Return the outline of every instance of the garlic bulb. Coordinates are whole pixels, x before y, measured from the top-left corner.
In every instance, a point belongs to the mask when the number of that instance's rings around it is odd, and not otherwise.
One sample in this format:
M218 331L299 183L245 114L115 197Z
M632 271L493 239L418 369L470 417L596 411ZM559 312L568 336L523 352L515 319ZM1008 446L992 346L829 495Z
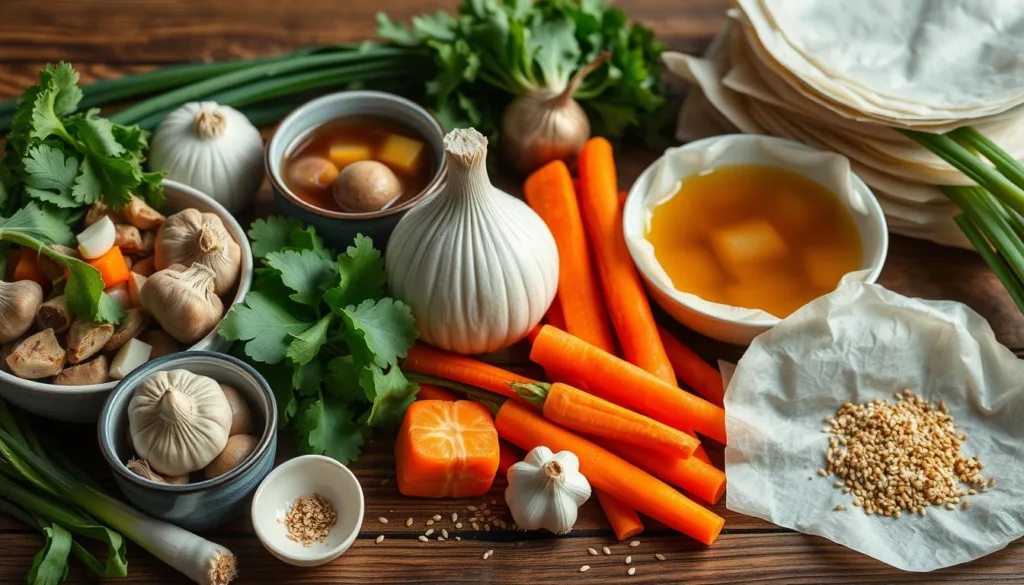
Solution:
M219 216L212 213L202 213L195 209L187 209L166 219L158 232L155 242L154 256L156 270L163 270L174 264L189 266L194 263L200 263L210 268L214 273L215 293L222 296L232 289L239 278L241 251L239 246L225 228Z
M571 530L577 519L578 509L591 495L590 484L580 471L578 457L569 451L562 451L556 454L546 447L540 446L530 451L524 460L513 464L506 473L508 484L505 494L506 501L515 521L519 527L529 530L546 529L557 534L564 534Z
M140 299L143 307L161 326L163 330L181 343L190 344L197 342L212 331L222 317L224 312L222 300L214 293L213 271L205 265L197 263L182 271L169 268L156 273L146 281L140 293Z
M524 203L492 186L486 171L486 138L474 129L452 131L444 139L449 168L446 189L410 210L397 225L387 246L386 265L391 293L411 306L422 339L438 347L464 354L484 353L508 346L523 338L539 321L554 298L558 282L558 255L553 237L542 219Z
M165 476L179 476L203 469L221 453L227 443L232 416L230 407L216 380L184 370L170 370L154 373L136 388L128 406L129 427L134 448L139 457L148 461L153 470Z
M0 280L0 344L5 344L16 340L28 331L31 327L37 311L43 301L43 292L41 286L34 281L24 280L12 283Z
M231 213L237 213L251 204L260 187L264 176L263 143L259 130L240 112L228 106L221 106L214 102L190 102L171 113L159 125L151 142L149 165L152 170L165 172L169 178L189 185L208 195L220 203Z

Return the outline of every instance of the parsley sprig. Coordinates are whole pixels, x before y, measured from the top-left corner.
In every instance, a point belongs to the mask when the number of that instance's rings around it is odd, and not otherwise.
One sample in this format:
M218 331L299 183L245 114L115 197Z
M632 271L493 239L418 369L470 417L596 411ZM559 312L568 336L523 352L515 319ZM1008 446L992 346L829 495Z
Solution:
M326 248L315 229L291 218L272 217L255 221L249 232L254 256L262 260L250 293L227 314L218 331L226 339L240 341L234 351L261 372L272 386L277 399L281 426L296 429L305 450L347 462L357 458L364 440L376 427L390 428L399 424L419 387L405 378L398 364L418 337L410 307L385 295L385 275L382 256L368 237L360 235L341 255Z

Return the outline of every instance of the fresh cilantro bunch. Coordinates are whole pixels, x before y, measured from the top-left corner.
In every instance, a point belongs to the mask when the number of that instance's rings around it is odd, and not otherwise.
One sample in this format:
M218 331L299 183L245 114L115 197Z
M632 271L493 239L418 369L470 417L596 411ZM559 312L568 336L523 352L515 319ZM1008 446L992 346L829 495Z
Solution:
M493 139L499 130L504 109L516 96L543 87L561 90L575 72L596 59L603 51L611 54L610 61L589 75L573 96L588 113L593 133L614 140L633 133L653 145L665 142L674 114L666 99L667 91L660 78L660 55L665 48L648 29L637 23L629 25L621 9L609 7L601 0L465 0L454 17L445 11L413 18L409 27L391 21L384 13L378 14L378 35L398 45L422 48L431 54L438 70L427 87L428 100L446 128L473 126Z
M249 232L254 256L263 260L250 293L230 310L218 330L225 339L242 341L235 350L262 373L273 387L277 399L281 425L296 428L306 450L347 462L358 457L363 440L376 427L394 427L401 422L419 387L404 377L398 363L418 337L410 307L385 295L386 278L381 253L373 247L372 239L360 235L342 255L327 249L315 229L290 218L272 217L255 221Z
M78 74L69 64L62 62L56 65L49 64L41 71L39 84L30 87L19 97L6 142L6 153L0 173L0 215L9 215L30 201L39 202L40 208L65 221L74 222L81 214L75 212L99 200L118 210L128 203L133 193L143 197L157 207L162 201L161 173L145 172L141 169L149 135L137 126L118 126L99 116L98 108L74 114L82 97Z

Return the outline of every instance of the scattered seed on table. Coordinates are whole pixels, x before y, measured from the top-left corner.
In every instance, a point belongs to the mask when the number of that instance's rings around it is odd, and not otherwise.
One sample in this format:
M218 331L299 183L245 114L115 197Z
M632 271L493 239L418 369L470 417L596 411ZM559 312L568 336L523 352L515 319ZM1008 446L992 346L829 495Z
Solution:
M475 530L479 530L479 526L477 522L472 522L471 525L474 531Z
M625 559L625 564L629 565L632 561L632 557L628 555L627 555Z
M603 553L606 555L611 555L611 551L609 547L607 546L606 546L602 548Z
M629 544L630 547L636 547L640 545L641 544L640 541L636 540L632 541Z
M442 536L438 536L436 540L439 542L442 542L446 539Z
M442 528L441 533L444 538L448 538L449 535L447 530Z
M452 522L457 522L458 518L458 514L456 513L452 513Z
M970 502L968 501L964 501L961 507L962 507L963 510L968 510L970 507Z
M666 556L661 553L657 553L654 555L657 560L662 561L666 560Z
M415 520L411 517L410 517L405 521L405 525L408 527L413 525L414 521Z
M424 542L428 542L428 538L427 537L423 535L419 535L418 538L420 541Z
M950 502L945 505L945 508L948 510L954 510L956 506L952 503Z
M425 523L426 526L431 526L435 524L434 520L430 519L428 519Z
M475 512L479 509L475 506L471 505L468 505L466 509L471 512Z
M835 481L832 486L836 488L840 488L844 487L844 486L843 482L839 481Z
M589 554L592 556L598 556L599 553L593 548L592 547L587 549Z
M818 470L818 474L823 477L827 476L829 474L828 473L825 469L821 468Z
M835 506L834 510L837 511L843 511L846 509L844 505L843 504L839 504Z
M378 522L383 524L387 524L388 523L388 519L384 517L378 517Z
M376 543L379 544L385 539L385 536L383 535L379 535L375 540Z
M494 553L493 549L489 549L483 554L485 555L484 558L490 558Z
M630 567L627 572L627 574L631 576L635 575L636 571L636 568L634 567Z
M443 517L439 514L435 514L432 518L436 523L436 521L440 521L442 518Z
M455 539L457 541L461 541L461 537L460 536L456 536Z
M463 528L463 523L459 522L458 521L455 525L455 528L459 529Z
M590 566L588 565L584 565L580 567L579 572L583 573L589 570L590 568Z
M430 536L434 533L434 529L432 528L431 528L427 530L426 531L424 534L429 537Z
M484 530L486 531L490 531L491 529L491 528L490 524L485 524L484 526Z

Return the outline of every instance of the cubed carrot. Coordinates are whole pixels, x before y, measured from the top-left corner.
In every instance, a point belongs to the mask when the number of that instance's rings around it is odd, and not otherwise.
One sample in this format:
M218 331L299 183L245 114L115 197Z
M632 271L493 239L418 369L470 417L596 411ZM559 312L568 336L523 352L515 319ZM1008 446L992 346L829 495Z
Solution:
M130 271L126 263L119 247L114 246L102 256L88 261L89 264L100 271L104 283L104 287L108 288L128 281L130 275Z
M39 267L37 252L27 248L23 248L15 252L16 258L12 277L14 282L25 280L30 280L36 282L47 290L52 284Z
M414 402L408 409L397 439L395 453L399 491L405 496L435 498L459 498L481 496L489 491L497 471L500 457L497 432L490 412L480 403L462 400L456 401L425 400Z
M330 145L329 152L329 157L332 162L340 171L352 163L370 159L372 156L371 148L365 144L340 143Z
M391 134L385 140L382 146L378 157L381 162L393 168L406 173L414 173L418 166L420 157L425 145L421 141L395 134Z

